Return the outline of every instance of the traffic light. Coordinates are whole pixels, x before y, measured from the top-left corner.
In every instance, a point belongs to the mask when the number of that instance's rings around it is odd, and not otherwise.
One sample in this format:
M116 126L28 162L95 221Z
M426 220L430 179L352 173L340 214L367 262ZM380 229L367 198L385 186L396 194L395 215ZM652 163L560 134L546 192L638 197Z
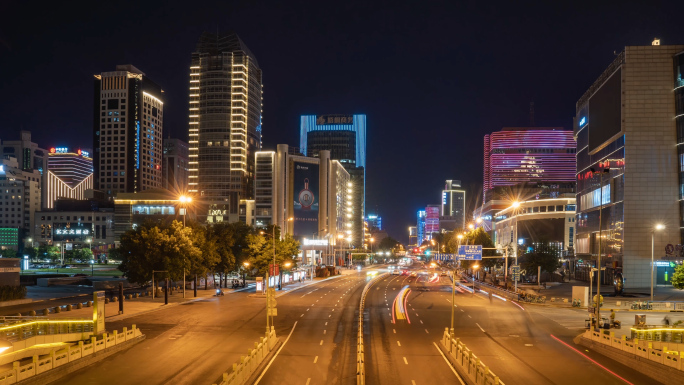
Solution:
M432 252L428 249L426 249L425 254L427 256L429 256L431 253Z

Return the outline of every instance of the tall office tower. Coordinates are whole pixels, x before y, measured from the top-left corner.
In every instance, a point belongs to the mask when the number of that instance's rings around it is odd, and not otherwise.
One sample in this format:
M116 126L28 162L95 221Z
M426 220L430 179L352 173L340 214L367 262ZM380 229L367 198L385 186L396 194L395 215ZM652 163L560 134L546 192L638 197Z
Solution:
M366 143L366 116L361 114L353 115L309 115L301 116L300 137L300 150L308 156L317 157L320 151L327 150L331 152L331 159L337 160L343 165L350 175L352 185L350 189L354 214L351 225L352 237L352 246L359 248L363 246L364 237L365 191Z
M162 98L163 90L141 71L132 65L117 65L115 71L95 75L94 92L93 151L95 188L103 191L110 200L119 192L132 193L161 187L162 181L161 173L162 155L163 103Z
M419 210L417 213L417 240L416 242L417 246L421 246L423 242L427 240L426 235L426 210Z
M188 144L180 139L171 138L167 138L163 140L162 186L165 189L170 190L179 194L186 194L188 191L188 174L189 170L188 163Z
M447 180L444 188L442 192L441 211L439 220L440 222L440 230L444 229L445 230L452 231L456 229L465 229L465 190L461 189L461 182L458 180Z
M382 217L376 214L370 214L366 217L366 221L371 232L372 231L381 231L382 229Z
M223 35L205 32L201 36L196 48L191 57L189 94L189 192L195 196L198 220L210 223L228 221L233 222L239 220L239 201L254 199L255 152L261 149L262 93L262 72L255 57L235 32Z
M23 171L31 172L35 170L39 172L41 176L41 191L45 192L47 181L46 174L47 168L48 151L39 147L36 143L32 142L31 137L31 131L20 131L20 140L14 141L4 141L0 140L0 158L4 159L9 158L15 158L17 161L17 167ZM47 201L47 196L43 195L41 203L42 207L46 207Z
M604 283L613 283L613 275L622 272L625 289L647 289L651 286L652 252L655 259L655 283L669 285L668 278L673 272L669 261L660 261L665 258L681 258L681 249L670 246L682 244L684 197L684 136L684 45L661 45L657 39L651 46L627 46L588 89L576 104L575 131L577 142L577 205L575 255L586 262L601 255L601 267L606 267ZM588 265L583 265L584 273L588 276Z
M86 190L93 188L93 162L89 152L79 149L72 151L65 147L52 147L49 152L48 157L47 190L43 192L47 197L46 208L50 209L54 208L55 201L60 198L66 198L80 200L86 199Z

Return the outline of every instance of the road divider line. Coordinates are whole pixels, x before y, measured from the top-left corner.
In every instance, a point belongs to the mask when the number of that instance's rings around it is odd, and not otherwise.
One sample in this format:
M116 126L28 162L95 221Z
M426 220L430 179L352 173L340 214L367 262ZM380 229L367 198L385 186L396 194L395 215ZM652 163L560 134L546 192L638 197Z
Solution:
M311 378L307 378L307 380L306 385L309 385L310 383Z
M315 363L313 364L317 363L318 357L319 356L315 356L313 363Z
M426 329L424 329L427 334L429 334L429 331Z
M253 385L257 385L262 378L270 367L281 351L285 346L289 340L294 331L298 321L295 321L294 325L285 341L283 343L264 369L262 373L256 380Z
M434 341L433 343L435 347L439 352L442 357L459 381L461 385L466 385L465 383L452 365L446 357L442 351Z
M408 365L408 363L406 357L403 357L403 360L406 365Z
M401 346L400 341L397 341L398 346Z
M476 324L480 330L484 333L486 331L478 324L480 323L476 323Z
M321 340L319 345L323 345L323 340Z

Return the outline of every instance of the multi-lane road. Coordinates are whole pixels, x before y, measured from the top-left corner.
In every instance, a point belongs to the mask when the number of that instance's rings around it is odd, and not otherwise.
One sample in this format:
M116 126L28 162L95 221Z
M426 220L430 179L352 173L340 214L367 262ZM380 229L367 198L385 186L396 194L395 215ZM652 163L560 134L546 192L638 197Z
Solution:
M431 275L433 283L423 276L413 277L392 275L378 279L367 295L364 316L364 334L367 384L459 384L459 377L441 353L438 346L444 329L449 326L453 307L456 335L506 384L654 384L653 380L634 370L574 344L571 340L579 334L582 314L555 308L527 306L460 289L452 303L450 278ZM265 331L265 300L242 292L229 294L224 297L205 299L109 323L107 329L119 329L134 322L147 336L146 341L60 380L57 384L209 384L218 382L222 373L230 368ZM363 288L370 279L367 269L320 282L278 297L278 315L275 319L276 331L282 343L259 377L258 384L356 384L356 345L358 306ZM404 319L394 310L395 299L405 302Z
M455 334L506 384L625 384L654 384L653 380L637 371L576 345L571 340L582 331L575 328L567 328L553 320L559 316L559 309L534 307L529 309L525 306L479 293L473 294L461 288L457 292L452 305L451 282L448 277L441 277L437 283L427 283L428 275L419 277L389 276L378 282L366 302L371 314L367 367L367 382L375 384L425 384L439 382L455 383L454 375L435 345L451 322L451 309L454 304ZM407 285L411 290L406 302L407 320L397 320L392 324L392 303L402 287ZM579 317L580 325L582 314L571 311L561 317Z

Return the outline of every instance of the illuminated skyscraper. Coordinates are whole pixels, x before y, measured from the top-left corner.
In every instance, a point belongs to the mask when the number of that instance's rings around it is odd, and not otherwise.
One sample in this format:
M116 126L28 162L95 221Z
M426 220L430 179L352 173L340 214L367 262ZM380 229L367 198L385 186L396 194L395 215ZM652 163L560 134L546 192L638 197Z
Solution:
M72 151L65 147L54 147L50 149L48 158L47 191L43 193L47 195L46 208L50 209L54 208L55 201L60 198L67 198L81 200L85 199L85 191L93 188L93 162L89 153L80 149Z
M203 222L238 221L239 200L254 199L255 152L261 149L262 87L262 72L254 55L235 33L221 34L203 32L191 59L189 93L189 176L188 189L195 197L198 219Z
M121 192L128 192L132 193L161 187L162 179L161 173L162 155L163 105L161 87L150 80L142 71L131 65L117 65L116 70L95 75L94 90L93 153L95 189L103 190L109 199Z
M486 196L487 191L500 186L512 186L520 183L542 181L571 182L575 181L575 159L576 145L572 131L566 131L559 127L542 127L520 128L507 127L484 137L484 178L483 195L484 203L488 200Z

